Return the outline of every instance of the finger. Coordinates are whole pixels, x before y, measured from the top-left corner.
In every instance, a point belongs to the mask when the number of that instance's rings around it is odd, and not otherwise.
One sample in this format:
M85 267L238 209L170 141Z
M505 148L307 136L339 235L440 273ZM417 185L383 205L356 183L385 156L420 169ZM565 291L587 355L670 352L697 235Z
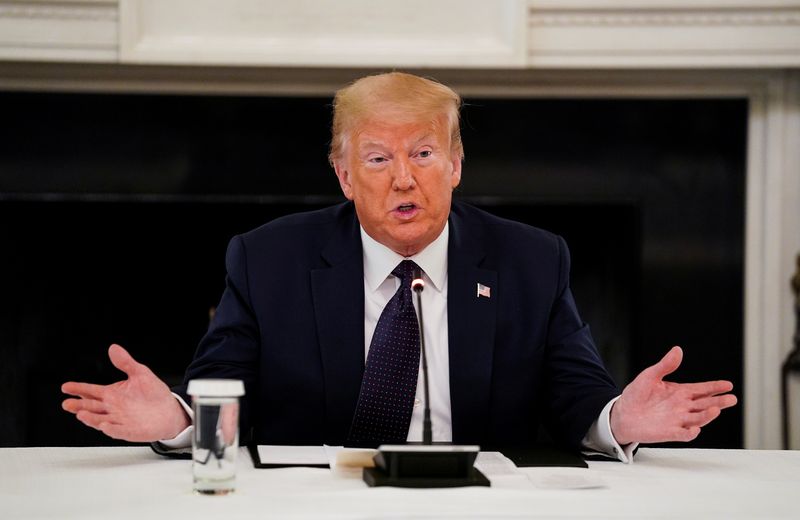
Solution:
M692 426L687 428L681 428L676 436L675 441L686 442L694 440L700 434L701 428L698 426Z
M99 414L81 410L76 414L76 418L84 424L95 429L100 430L103 423L111 423L112 421L108 414Z
M731 394L727 394L723 396L719 396L721 403L716 405L721 409L729 408L734 406L738 403L738 399L735 395Z
M730 392L733 388L733 385L730 381L722 380L713 381L694 383L686 383L680 384L681 389L690 395L694 399L702 398Z
M89 399L67 399L62 402L62 408L67 411L73 413L77 413L84 410L95 413L102 414L108 413L106 405L100 401Z
M101 400L105 393L106 386L87 383L73 382L67 382L62 385L61 391L66 394L86 398Z
M683 425L685 427L702 427L708 424L719 416L721 412L720 408L714 407L698 412L686 414L684 418Z
M726 394L725 395L715 396L698 399L692 402L690 411L695 412L703 411L703 410L714 407L719 408L720 410L731 407L737 404L738 400L734 394Z
M124 348L116 344L112 344L109 348L108 353L110 360L115 367L130 376L131 376L138 370L141 365L137 362L134 359Z
M660 361L645 370L652 376L660 380L673 372L680 366L683 355L682 349L678 346L674 346Z

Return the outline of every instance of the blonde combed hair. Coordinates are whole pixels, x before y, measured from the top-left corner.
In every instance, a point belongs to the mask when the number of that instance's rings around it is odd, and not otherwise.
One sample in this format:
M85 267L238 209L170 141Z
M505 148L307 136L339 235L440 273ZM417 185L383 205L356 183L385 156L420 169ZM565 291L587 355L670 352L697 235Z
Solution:
M451 153L455 153L460 160L464 159L463 145L461 139L459 113L462 101L459 95L448 87L436 81L401 72L391 72L364 77L339 90L336 94L333 103L332 138L329 153L329 161L332 165L341 158L343 149L350 133L362 122L379 114L390 113L396 115L401 121L424 122L430 121L435 124L443 116L449 128Z

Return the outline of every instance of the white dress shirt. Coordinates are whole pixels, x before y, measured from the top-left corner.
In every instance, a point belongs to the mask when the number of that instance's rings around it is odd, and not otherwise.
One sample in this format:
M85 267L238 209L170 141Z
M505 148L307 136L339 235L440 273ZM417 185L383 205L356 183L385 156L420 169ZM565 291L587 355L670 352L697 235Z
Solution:
M449 223L446 223L438 238L417 254L409 257L403 257L372 238L361 227L361 235L363 254L365 310L364 324L365 340L364 353L366 361L373 334L382 311L399 287L401 280L390 273L404 259L412 260L421 268L425 286L422 295L424 315L424 338L430 379L429 384L433 441L452 442L452 424L449 377L448 324L447 300L448 286L447 262L448 258ZM615 440L610 427L610 410L616 399L612 399L604 408L585 436L582 442L585 454L600 454L613 457L627 463L632 462L633 451L638 444L632 444L623 448ZM421 441L424 405L423 376L420 370L415 401L407 441ZM173 439L160 441L166 448L183 448L191 445L192 425ZM180 396L175 395L189 415L193 417L191 409ZM413 300L416 309L417 305L416 295Z
M414 261L421 269L425 285L422 295L424 318L424 336L428 367L433 441L452 441L452 425L450 395L447 306L447 260L449 224L444 229L437 239L419 253L410 257L403 257L373 239L361 228L363 252L365 308L364 330L365 334L365 361L380 314L400 286L400 279L390 274L400 262L406 259ZM424 405L423 376L420 368L416 396L407 441L421 441ZM418 308L415 294L413 300L415 308Z

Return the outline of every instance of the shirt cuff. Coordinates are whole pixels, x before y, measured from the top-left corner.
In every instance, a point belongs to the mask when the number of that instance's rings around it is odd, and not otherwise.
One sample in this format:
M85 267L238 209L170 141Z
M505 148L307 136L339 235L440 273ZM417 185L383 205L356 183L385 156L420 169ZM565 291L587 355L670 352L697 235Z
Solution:
M610 413L613 405L619 398L619 395L606 404L600 413L596 421L592 424L582 442L584 448L581 452L585 455L602 455L617 459L624 463L629 464L633 462L633 455L639 443L632 443L622 446L615 440L610 424Z
M173 439L159 440L158 443L165 448L170 449L177 449L186 448L191 446L191 437L193 430L193 410L187 404L182 397L174 393L172 395L176 398L187 414L192 421L192 423L175 437Z

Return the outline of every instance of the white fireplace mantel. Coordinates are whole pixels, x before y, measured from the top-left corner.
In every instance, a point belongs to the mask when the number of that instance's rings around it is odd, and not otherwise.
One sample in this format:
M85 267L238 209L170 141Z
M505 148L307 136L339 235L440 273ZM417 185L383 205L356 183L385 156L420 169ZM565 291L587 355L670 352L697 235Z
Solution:
M0 59L113 63L333 67L629 68L702 67L800 67L800 0L491 0L407 0L400 2L365 0L298 0L291 2L273 0L0 0Z
M388 3L372 0L229 0L0 0L0 90L31 90L245 94L262 95L327 95L354 78L376 69L401 68L434 76L466 95L509 97L736 97L749 99L746 219L744 324L744 336L745 386L743 393L745 446L749 448L780 448L780 365L791 346L793 327L792 298L789 283L800 246L800 0L415 0Z

